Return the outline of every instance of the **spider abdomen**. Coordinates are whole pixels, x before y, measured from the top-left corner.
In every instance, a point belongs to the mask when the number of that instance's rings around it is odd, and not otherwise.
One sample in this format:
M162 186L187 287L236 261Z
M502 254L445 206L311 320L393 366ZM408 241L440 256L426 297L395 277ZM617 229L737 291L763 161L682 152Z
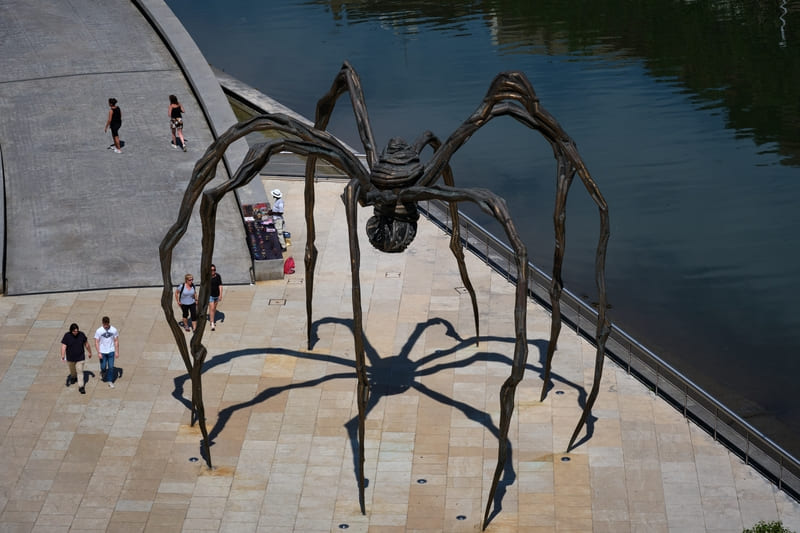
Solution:
M419 214L415 204L398 204L390 207L376 205L374 209L374 215L367 221L366 230L371 245L378 250L388 253L398 253L404 251L416 236Z

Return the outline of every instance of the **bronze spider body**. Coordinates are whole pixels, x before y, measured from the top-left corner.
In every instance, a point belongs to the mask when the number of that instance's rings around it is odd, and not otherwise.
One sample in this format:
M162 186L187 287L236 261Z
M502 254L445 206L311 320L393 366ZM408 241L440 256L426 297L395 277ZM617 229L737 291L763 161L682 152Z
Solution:
M576 173L598 207L601 227L596 256L596 279L599 300L594 383L567 449L571 449L590 412L599 390L606 341L610 328L605 318L606 302L604 267L609 228L607 205L581 159L574 144L554 118L542 108L527 77L519 71L498 74L477 110L443 142L427 130L412 145L394 137L381 154L377 153L359 77L354 69L345 61L328 92L318 101L314 128L283 114L264 114L234 125L214 142L195 166L178 218L162 242L160 250L164 288L162 306L192 380L192 404L204 438L204 455L210 468L211 460L202 399L201 372L207 349L201 344L208 298L208 279L214 246L216 206L226 193L251 181L275 153L287 151L307 157L305 180L305 218L308 237L305 253L307 328L308 346L312 346L312 300L316 260L314 208L314 179L317 157L324 160L351 177L342 196L345 205L351 261L353 320L358 411L358 454L359 502L365 513L364 443L365 423L370 390L366 363L360 283L360 252L357 231L357 206L373 206L374 213L367 223L369 242L379 250L396 254L406 249L416 235L419 200L441 200L449 204L453 228L450 243L465 287L470 294L476 330L476 343L480 338L476 295L467 273L459 230L458 202L473 202L499 222L515 252L517 275L514 316L514 351L511 373L500 389L501 412L498 427L498 459L482 525L487 525L501 474L508 458L508 432L513 411L516 386L523 378L528 352L526 326L528 292L527 249L518 234L504 200L487 189L456 187L449 162L454 153L480 128L495 117L510 116L531 129L540 132L551 145L557 164L557 188L554 218L556 244L551 288L552 323L543 378L542 401L550 385L550 368L561 326L560 297L563 286L561 275L565 244L566 197ZM171 252L187 229L192 208L202 193L200 212L203 227L200 294L201 310L197 329L188 346L175 318L172 305ZM229 144L254 130L278 132L279 138L252 147L233 177L222 185L204 191ZM368 168L326 130L336 102L343 93L349 93ZM423 164L420 156L427 146L433 150L431 158Z

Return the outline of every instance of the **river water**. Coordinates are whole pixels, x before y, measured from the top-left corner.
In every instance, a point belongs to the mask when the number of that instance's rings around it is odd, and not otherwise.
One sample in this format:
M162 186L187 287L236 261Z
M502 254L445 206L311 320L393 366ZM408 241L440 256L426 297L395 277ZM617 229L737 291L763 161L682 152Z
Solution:
M794 394L800 374L800 207L800 1L728 1L520 0L381 1L287 0L280 2L167 0L211 63L312 119L318 98L327 91L343 60L350 60L361 76L372 126L379 148L396 135L412 140L427 129L444 139L475 110L498 71L521 70L530 78L542 103L570 134L608 203L612 225L607 268L611 320L800 458L800 402ZM552 219L555 167L550 148L541 138L507 117L485 125L452 159L457 185L488 187L506 198L535 263L549 272L553 253ZM589 301L594 300L593 259L599 223L596 208L576 180L567 206L566 288ZM353 146L360 146L348 100L341 98L329 130ZM465 209L497 234L502 231L474 210Z

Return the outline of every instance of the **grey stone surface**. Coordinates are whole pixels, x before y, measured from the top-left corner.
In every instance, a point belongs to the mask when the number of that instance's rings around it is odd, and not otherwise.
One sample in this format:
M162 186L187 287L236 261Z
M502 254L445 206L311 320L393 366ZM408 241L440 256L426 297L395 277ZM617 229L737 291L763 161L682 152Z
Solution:
M256 281L279 280L284 278L284 259L275 259L271 260L260 260L254 261L254 273Z
M176 53L176 57L191 86L195 89L198 102L209 121L209 125L215 136L222 134L237 121L228 101L221 89L215 74L191 37L163 0L134 0L149 17L154 27ZM224 161L229 173L233 174L246 155L248 148L246 140L240 140L230 146L226 152ZM267 200L262 187L257 183L252 183L235 191L241 205L260 203Z
M352 428L358 413L352 351L349 250L342 244L346 208L340 199L343 183L323 180L317 184L317 214L332 223L320 225L315 242L319 249L313 314L319 337L310 351L305 338L305 263L283 279L225 288L215 330L205 329L200 341L208 350L203 385L207 420L214 439L211 470L199 459L200 428L190 423L188 375L160 309L160 292L156 287L0 297L0 531L216 532L308 532L353 531L478 532L497 454L498 393L509 374L513 342L513 285L475 256L467 253L469 275L479 289L482 328L490 335L474 345L470 297L455 290L461 283L447 235L426 219L420 219L418 237L404 254L381 254L360 234L366 342L375 350L369 358L369 375L390 386L372 387L365 448L368 488L363 516L359 508ZM541 368L532 356L517 394L518 410L512 420L512 460L500 510L486 529L487 533L546 532L634 533L738 532L760 520L781 520L791 530L800 532L800 505L610 360L604 375L592 437L568 453L564 451L593 375L593 346L565 327L555 357L556 389L540 402ZM86 395L64 385L68 368L60 360L60 338L73 320L91 333L106 313L121 333L116 367L125 370L113 389L100 382L96 356L89 360ZM528 302L529 338L534 356L546 345L550 324L549 312L532 300ZM281 188L288 200L303 197L302 181L264 178L263 189ZM294 248L303 251L307 237L303 223L293 230Z
M109 2L41 0L36 2L7 1L0 3L0 55L0 132L6 199L6 277L8 294L12 294L161 285L157 246L175 218L194 164L213 137L191 88L163 41L133 3L117 0ZM236 201L231 197L220 207L216 259L228 283L249 283L251 263ZM176 93L186 109L187 154L171 148L167 116L168 94ZM176 253L174 277L199 268L200 225L196 222ZM108 97L116 97L124 115L120 136L125 143L122 155L109 150L110 133L104 133ZM227 178L223 168L219 170L217 180Z

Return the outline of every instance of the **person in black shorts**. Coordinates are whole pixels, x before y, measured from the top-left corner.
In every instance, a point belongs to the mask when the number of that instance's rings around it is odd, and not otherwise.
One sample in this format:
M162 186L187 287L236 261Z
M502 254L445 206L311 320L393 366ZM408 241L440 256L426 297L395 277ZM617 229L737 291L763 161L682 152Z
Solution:
M183 126L182 115L185 111L175 95L169 95L170 104L168 110L168 114L170 118L170 126L172 138L172 144L173 148L182 148L185 153L186 149L186 146L183 134Z
M121 153L121 146L119 138L119 131L122 121L121 109L116 105L118 101L114 98L109 98L108 102L109 108L108 119L104 131L108 131L110 127L112 136L114 149L114 153Z
M186 273L184 282L176 288L175 293L176 300L182 311L182 324L186 331L190 332L195 330L197 318L197 308L196 304L197 300L198 292L193 282L193 278L192 274Z
M215 318L217 306L222 300L223 286L221 276L217 273L215 265L213 263L210 268L211 274L210 280L209 313L209 320L211 324L211 331L215 330Z

